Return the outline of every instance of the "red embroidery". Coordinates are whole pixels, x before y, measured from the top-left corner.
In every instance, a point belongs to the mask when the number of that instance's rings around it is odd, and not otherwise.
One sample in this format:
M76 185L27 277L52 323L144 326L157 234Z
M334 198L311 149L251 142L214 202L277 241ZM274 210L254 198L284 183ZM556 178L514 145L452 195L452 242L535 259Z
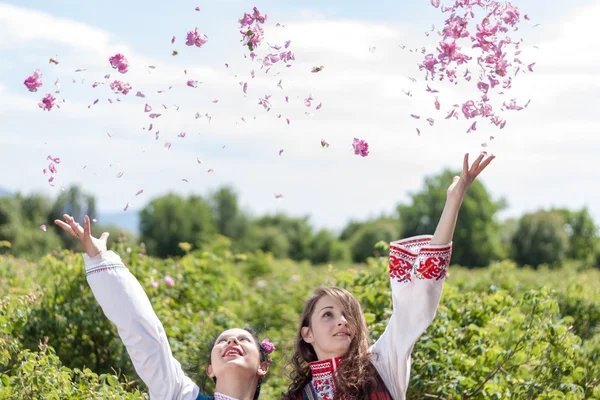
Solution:
M390 252L389 270L390 278L400 283L412 282L413 273L419 279L432 279L439 280L446 277L451 255L452 246L429 248L425 247L431 242L431 237L419 237L391 243Z
M420 260L419 265L417 269L417 277L421 279L433 279L438 280L443 279L446 275L448 264L444 257L428 257Z
M392 279L396 279L400 283L412 280L411 279L411 274L413 267L411 263L407 260L390 254L389 274Z

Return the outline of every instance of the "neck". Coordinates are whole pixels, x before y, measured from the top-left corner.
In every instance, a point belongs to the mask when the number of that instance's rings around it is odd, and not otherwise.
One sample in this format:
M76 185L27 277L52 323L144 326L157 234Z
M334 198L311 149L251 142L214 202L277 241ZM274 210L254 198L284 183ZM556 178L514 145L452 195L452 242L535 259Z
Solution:
M228 379L222 377L217 380L215 391L227 396L240 400L253 400L258 382L258 378L252 379L240 379L240 377L231 377Z

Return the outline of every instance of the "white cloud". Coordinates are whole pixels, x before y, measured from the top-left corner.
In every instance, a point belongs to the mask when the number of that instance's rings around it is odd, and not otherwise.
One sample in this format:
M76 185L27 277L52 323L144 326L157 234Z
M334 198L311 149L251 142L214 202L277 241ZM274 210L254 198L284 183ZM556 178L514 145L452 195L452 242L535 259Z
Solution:
M593 112L594 98L598 96L598 55L582 51L592 41L594 25L580 22L599 16L598 5L582 10L560 24L561 36L539 42L540 51L528 44L523 51L536 61L536 73L518 76L511 95L533 100L528 110L510 114L507 129L500 131L481 124L476 132L466 135L467 122L444 121L445 112L432 110L432 95L425 93L422 75L415 66L421 56L399 48L400 42L414 42L423 35L406 27L355 20L284 21L286 28L273 29L269 40L277 44L289 39L298 59L292 68L273 69L268 75L255 66L257 77L249 78L249 61L218 70L204 62L189 67L187 77L177 60L155 58L135 52L127 43L118 43L110 33L94 27L31 10L0 4L0 49L15 51L34 42L43 26L45 39L69 49L59 65L49 69L47 86L53 73L60 76L67 103L61 109L41 114L33 94L14 92L0 85L0 114L12 117L0 138L3 148L13 147L0 166L18 169L19 173L6 177L6 186L28 190L46 187L40 171L48 154L58 154L64 159L59 178L66 183L81 182L98 196L101 208L120 209L131 199L134 208L170 188L182 193L206 191L226 182L240 188L241 202L257 212L279 209L296 214L312 214L315 225L341 226L346 219L373 216L407 198L406 192L420 189L424 175L437 173L444 167L460 167L463 151L476 153L489 135L496 136L489 149L499 156L483 178L494 195L508 198L513 215L541 206L562 205L577 207L587 203L600 222L600 191L588 183L599 178L596 157L600 149L600 118ZM108 53L126 51L133 69L125 76L135 88L120 104L107 104L108 88L90 89L89 84L111 70L106 67ZM373 153L367 158L354 157L349 151L352 137L368 138ZM463 88L444 88L440 96L446 106L465 94ZM13 73L22 80L18 65L11 60L0 63L0 74ZM256 104L259 96L272 93L273 109L268 113ZM409 118L410 113L435 116L435 128ZM145 101L164 115L153 122L142 112ZM315 99L309 118L302 103L310 92ZM188 77L204 81L197 90L182 86ZM152 122L161 133L160 140L141 128ZM89 70L77 75L70 68L81 61ZM196 110L213 116L212 121L192 118ZM248 97L244 97L238 82L249 81ZM283 192L285 201L275 204L272 193ZM28 49L40 58L47 57L46 49ZM325 65L323 73L310 74L311 66ZM132 195L144 186L146 196L132 199ZM155 92L171 84L175 87L161 96ZM132 97L138 89L145 91L147 99ZM332 144L327 150L320 147L321 138ZM162 148L167 139L174 144L168 152ZM115 178L118 167L126 172L122 179ZM86 108L96 98L102 98L97 106ZM558 28L541 25L536 32ZM189 132L185 139L175 137L181 131ZM407 97L401 90L412 90L413 97ZM158 66L149 75L146 65ZM70 83L70 77L77 76L77 86ZM313 106L322 102L323 108L316 112ZM422 137L417 137L415 127L421 127ZM206 174L207 168L215 168L216 174ZM275 85L282 78L283 91ZM180 181L183 177L190 180L189 186ZM416 85L407 76L418 78ZM112 141L105 132L115 134ZM205 161L197 165L196 156ZM289 95L289 105L282 97ZM176 112L173 103L182 107Z

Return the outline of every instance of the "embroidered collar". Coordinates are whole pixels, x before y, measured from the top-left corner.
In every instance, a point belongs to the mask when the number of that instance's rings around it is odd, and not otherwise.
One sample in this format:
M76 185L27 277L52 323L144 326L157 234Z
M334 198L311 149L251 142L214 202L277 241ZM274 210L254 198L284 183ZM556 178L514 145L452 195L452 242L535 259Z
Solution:
M214 395L214 400L239 400L232 397L222 394L218 392L215 392Z
M332 400L334 397L335 382L334 381L335 373L343 357L337 357L329 359L312 362L309 365L312 374L311 385L316 395L318 400Z
M313 375L317 374L321 374L328 373L333 374L337 369L343 357L342 356L338 357L329 359L316 361L309 363L309 366Z

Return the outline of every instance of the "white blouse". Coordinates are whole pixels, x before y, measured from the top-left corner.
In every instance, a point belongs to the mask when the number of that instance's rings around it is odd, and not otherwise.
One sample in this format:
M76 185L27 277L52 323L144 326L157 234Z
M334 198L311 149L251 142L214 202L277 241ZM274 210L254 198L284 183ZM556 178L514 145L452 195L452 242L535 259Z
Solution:
M390 243L389 270L392 292L393 313L383 334L370 349L373 354L372 362L383 380L393 399L404 400L409 382L412 350L417 340L431 324L436 313L451 257L452 243L444 245L429 245L432 235L421 235Z

